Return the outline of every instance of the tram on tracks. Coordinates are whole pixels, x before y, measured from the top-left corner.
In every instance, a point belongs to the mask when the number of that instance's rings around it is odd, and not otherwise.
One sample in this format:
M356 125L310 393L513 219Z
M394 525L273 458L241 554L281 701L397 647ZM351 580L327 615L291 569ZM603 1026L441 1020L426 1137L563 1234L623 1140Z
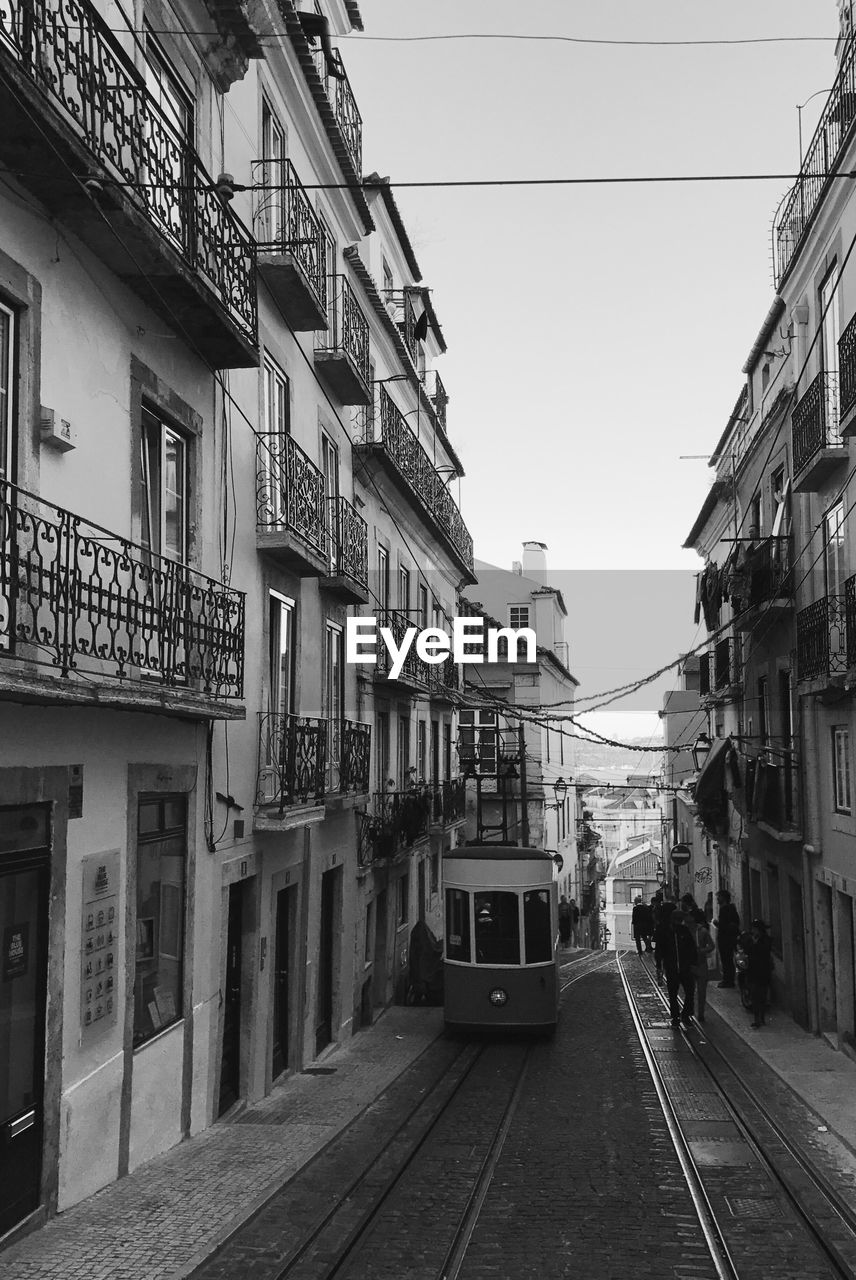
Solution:
M556 1028L559 1003L557 870L551 856L542 850L503 845L462 846L444 855L445 923L444 994L446 1030L455 1031L492 1029L551 1034Z

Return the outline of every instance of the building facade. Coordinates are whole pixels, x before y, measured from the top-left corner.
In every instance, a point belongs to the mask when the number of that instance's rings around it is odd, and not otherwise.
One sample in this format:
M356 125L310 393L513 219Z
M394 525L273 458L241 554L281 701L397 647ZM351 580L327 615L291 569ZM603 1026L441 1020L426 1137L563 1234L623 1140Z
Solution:
M61 1210L211 1123L325 1052L403 992L407 935L419 917L439 926L439 858L463 820L451 665L388 682L382 657L368 669L345 662L345 621L358 610L400 624L455 612L458 586L474 581L472 542L448 485L462 470L447 433L447 397L435 363L446 343L391 191L380 178L362 183L362 120L334 37L362 24L355 2L250 7L138 5L139 28L123 29L114 9L84 0L75 15L14 5L0 19L0 156L7 171L0 192L0 914L0 1234ZM283 28L283 40L261 42L259 32Z

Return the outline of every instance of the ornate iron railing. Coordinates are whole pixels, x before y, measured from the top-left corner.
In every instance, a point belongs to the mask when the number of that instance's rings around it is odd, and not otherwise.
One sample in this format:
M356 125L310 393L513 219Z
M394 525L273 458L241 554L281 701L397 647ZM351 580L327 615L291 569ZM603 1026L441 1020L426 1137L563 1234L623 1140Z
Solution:
M402 292L386 294L387 300L393 304L393 319L396 324L413 363L416 367L417 359L418 345L415 332L416 318L411 289L405 288Z
M829 183L835 181L833 174L840 153L856 118L856 46L851 36L844 51L838 73L814 135L807 149L797 181L778 212L774 227L774 239L776 262L776 279L778 288L795 255L808 225Z
M748 551L743 569L744 585L742 592L732 591L732 597L738 597L743 608L755 608L774 600L793 596L793 580L791 571L792 541L789 536L767 537L759 546Z
M376 671L381 675L388 675L392 665L392 659L387 648L380 639L380 627L390 628L397 647L401 646L406 630L411 627L417 627L417 623L402 612L394 610L378 612L378 638ZM431 668L416 655L415 641L410 647L404 660L399 679L425 686L429 686Z
M440 784L431 788L432 798L431 819L434 824L448 825L465 817L466 793L466 780L462 777L442 781Z
M808 680L844 673L849 665L846 597L847 596L829 595L822 597L798 612L796 620L797 642L797 675L799 680Z
M369 791L370 766L371 726L367 724L343 720L341 726L340 781L340 791L362 793Z
M382 443L399 472L416 497L451 543L465 566L472 571L473 564L473 541L455 502L422 445L385 388L380 386L378 411L365 416L361 443Z
M213 698L243 697L245 595L188 567L165 558L0 479L0 658L15 658L48 666L62 678L84 677L90 685L99 679L130 681L139 687L154 683L201 693Z
M0 57L5 49L59 113L79 133L98 163L121 182L129 199L139 206L191 269L200 273L229 317L250 341L256 343L257 315L254 244L249 232L215 191L214 184L187 138L181 137L148 90L144 78L88 0L6 0L0 7Z
M368 548L367 523L343 495L327 498L331 537L331 569L334 574L347 576L366 588L368 583Z
M450 656L444 662L429 666L431 689L439 695L451 694L459 691L461 686L461 667Z
M817 375L797 403L792 414L793 473L798 474L822 448L842 448L844 444L839 432L839 417L838 380L837 375L823 371Z
M341 133L346 148L358 176L362 175L362 121L351 86L344 69L344 65L338 47L331 50L340 75L334 76L330 74L328 62L322 51L318 50L314 55L315 64Z
M839 340L838 347L840 391L840 413L842 418L851 410L856 402L856 315L846 327Z
M265 159L254 164L254 170L260 172L264 188L254 221L258 252L264 253L291 253L300 265L315 294L317 301L322 308L327 307L327 284L324 242L321 224L307 193L302 185L290 160L282 158Z
M319 350L341 351L345 354L367 385L371 383L369 329L366 318L345 275L338 274L328 278L327 286L329 329L316 333L316 345Z
M424 384L428 398L433 407L437 422L443 431L447 431L447 407L449 398L439 374L435 369L426 373L424 377Z
M375 860L391 858L412 847L420 839L429 836L433 802L432 792L426 787L417 787L409 790L375 793L372 799L372 810L362 816L358 847L360 864L365 865Z
M848 668L856 666L856 576L852 576L845 581L845 620L846 642L846 660Z
M257 435L257 528L269 532L286 529L296 534L313 549L326 556L326 487L324 475L289 434L278 433Z
M738 682L735 660L735 649L732 637L726 637L716 643L713 653L713 665L714 685L715 691L721 691Z
M327 742L328 721L282 713L260 713L259 767L256 804L260 808L275 808L281 817L287 807L323 801L326 788Z

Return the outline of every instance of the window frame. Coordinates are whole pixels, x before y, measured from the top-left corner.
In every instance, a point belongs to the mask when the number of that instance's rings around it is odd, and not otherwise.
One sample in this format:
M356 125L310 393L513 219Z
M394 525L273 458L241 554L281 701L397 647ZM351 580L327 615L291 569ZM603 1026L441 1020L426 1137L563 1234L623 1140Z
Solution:
M134 1052L184 1019L184 980L186 967L189 848L188 838L189 796L184 792L140 793L137 798L137 821L135 859L136 876L134 925L136 938L132 1037ZM142 915L140 858L150 847L179 839L183 842L179 857L182 878L178 882L158 880L157 907L154 915ZM177 966L173 990L164 993L173 1000L172 1016L163 1016L157 995L152 1001L145 1000L145 987L139 984L145 980L137 977L140 967L156 957L176 962ZM167 887L179 888L177 911L173 912L177 933L176 946L168 952L161 949L164 938L164 899L163 890ZM158 807L160 825L154 830L141 831L143 808ZM179 826L168 826L165 821L167 805L180 801L183 819ZM139 1030L144 1013L147 1017L152 1029L145 1032ZM151 1010L153 1003L160 1020L156 1026ZM159 978L152 992L160 991L163 985ZM140 924L151 927L140 930Z
M151 402L143 399L141 416L140 456L141 506L140 545L152 555L186 566L189 556L189 525L191 460L190 455L193 438L176 426ZM180 480L180 489L177 493L181 512L179 554L166 547L168 510L167 495L168 470L167 459L170 446L177 446L180 458L177 470ZM156 457L157 475L152 474L153 453ZM153 506L156 489L157 507Z
M7 343L5 351L0 346L0 480L11 480L13 472L13 458L15 403L15 380L19 335L18 312L0 297L0 318L5 317L6 321L0 331L0 335L5 330Z
M509 627L515 630L530 627L530 619L531 607L529 603L524 604L509 604L508 609L508 613ZM525 618L522 620L515 619L514 614L516 613L525 614Z
M849 725L832 725L831 730L832 758L832 783L834 812L843 816L852 816L852 773L850 757L850 738Z
M257 214L262 234L260 238L263 242L276 244L285 241L285 214L283 200L283 184L284 162L287 157L287 132L266 94L262 92L260 132L262 181L266 189L260 193L261 199ZM268 141L279 144L279 153L268 149Z

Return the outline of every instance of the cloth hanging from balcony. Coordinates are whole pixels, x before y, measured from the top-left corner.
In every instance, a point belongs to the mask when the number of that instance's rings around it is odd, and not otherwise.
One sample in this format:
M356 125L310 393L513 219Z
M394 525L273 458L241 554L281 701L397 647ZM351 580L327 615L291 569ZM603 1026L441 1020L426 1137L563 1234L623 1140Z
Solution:
M719 567L710 563L701 575L700 589L701 605L706 627L709 632L717 629L722 601L722 577Z
M699 773L694 790L694 801L700 818L708 831L716 835L728 835L728 796L726 788L726 764L733 745L730 738L716 739Z

